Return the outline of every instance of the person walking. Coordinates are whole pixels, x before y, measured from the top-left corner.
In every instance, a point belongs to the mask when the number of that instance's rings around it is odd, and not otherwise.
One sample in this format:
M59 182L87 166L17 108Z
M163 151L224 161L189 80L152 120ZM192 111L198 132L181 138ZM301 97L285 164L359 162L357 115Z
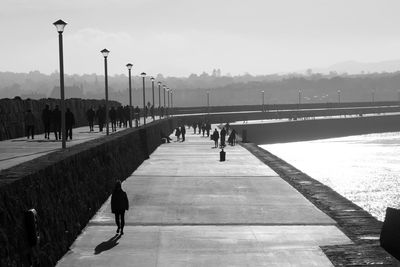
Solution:
M186 130L184 125L183 124L180 128L180 130L182 137L182 142L186 141L185 140L185 138Z
M29 139L30 135L31 136L33 140L34 138L35 118L31 110L32 109L28 109L26 115L25 113L24 121L25 119L25 123L27 138Z
M175 130L175 135L177 138L177 143L180 139L181 132L179 127L178 126Z
M226 133L225 127L223 127L220 133L221 142L220 143L221 148L225 147L225 143Z
M70 110L68 107L66 110L65 117L66 139L70 138L71 141L72 139L72 131L73 127L75 124L75 120L74 115Z
M212 135L212 139L214 140L215 144L215 148L219 148L218 147L219 133L218 132L216 128L215 129Z
M100 133L101 131L102 133L103 129L105 122L106 114L105 107L101 106L99 106L97 112L96 117L97 115L98 120L99 130Z
M49 139L50 133L51 115L51 111L48 104L47 103L45 107L42 111L42 112L41 116L44 127L45 139Z
M86 113L86 116L89 124L90 132L94 131L94 124L95 112L93 108L94 107L92 107L88 109Z
M125 219L124 217L125 213L129 208L129 203L126 192L122 191L121 181L117 180L115 185L114 190L111 197L111 210L113 214L114 212L115 217L115 221L117 225L117 229L116 233L120 233L121 236L125 233L123 231L125 223Z
M114 107L111 107L110 111L109 109L109 116L111 123L112 132L115 132L116 130L117 117L117 113Z
M55 139L58 140L62 138L61 135L61 112L58 105L57 104L52 112L52 123L55 136Z

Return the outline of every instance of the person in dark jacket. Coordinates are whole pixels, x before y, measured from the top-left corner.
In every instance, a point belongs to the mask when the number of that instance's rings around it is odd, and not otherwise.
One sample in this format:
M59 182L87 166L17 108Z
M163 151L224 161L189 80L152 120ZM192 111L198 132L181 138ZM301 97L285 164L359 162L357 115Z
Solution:
M221 148L225 147L225 140L227 132L226 133L225 127L223 127L220 133L220 140L221 138L220 144Z
M117 230L116 232L121 234L122 235L124 234L123 230L125 223L124 215L125 213L129 208L129 204L126 192L123 191L121 185L121 181L118 180L115 185L114 190L111 197L111 210L115 215L115 221L117 225Z
M25 119L24 117L26 130L27 136L28 140L30 136L34 139L34 131L35 121L36 121L35 117L32 112L31 109L28 109L27 113L25 115Z
M70 138L71 141L72 139L72 131L73 127L75 124L75 120L74 115L70 110L68 107L66 110L65 117L66 139Z
M185 140L185 138L186 130L184 125L183 124L180 128L180 130L182 137L182 142L186 141Z
M87 110L86 115L87 119L89 124L90 132L94 131L94 124L95 112L92 106L91 108Z
M46 104L45 109L42 110L42 114L41 114L43 125L44 125L45 139L49 139L50 135L51 116L51 112L50 108L48 104Z
M55 136L55 139L58 140L62 138L61 135L61 112L58 105L56 105L54 110L52 112L52 123Z
M112 132L115 132L116 131L117 119L117 112L115 108L114 107L110 107L112 108L109 111L109 116L111 123Z
M219 135L219 131L218 133L217 129L215 129L212 135L212 139L214 140L215 144L215 148L218 148L218 141L220 136Z

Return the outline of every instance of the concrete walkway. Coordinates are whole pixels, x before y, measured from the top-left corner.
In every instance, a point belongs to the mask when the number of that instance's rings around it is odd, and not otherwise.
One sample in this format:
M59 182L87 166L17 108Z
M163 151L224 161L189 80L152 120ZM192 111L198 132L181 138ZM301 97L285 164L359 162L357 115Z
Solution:
M352 243L336 226L333 220L315 207L274 172L241 146L226 147L227 161L219 162L219 149L212 149L213 143L208 138L188 133L186 143L174 142L160 146L123 184L123 189L127 192L130 204L130 208L126 215L125 235L119 236L115 235L116 226L110 208L110 199L105 203L72 246L70 251L59 262L57 266L248 266L333 266L318 246Z
M61 140L56 141L54 133L52 131L49 139L44 139L44 133L35 135L35 139L27 139L26 137L22 137L13 139L0 141L0 170L9 168L19 164L33 159L52 152L61 149ZM67 148L78 144L102 137L106 135L105 129L104 127L103 132L99 132L98 125L95 125L94 132L89 132L89 126L79 127L73 129L73 140L67 140L66 144ZM151 123L152 119L149 117L146 121L147 123ZM126 129L117 127L117 132ZM109 133L112 134L111 125L110 123ZM143 123L143 118L141 118L141 126Z

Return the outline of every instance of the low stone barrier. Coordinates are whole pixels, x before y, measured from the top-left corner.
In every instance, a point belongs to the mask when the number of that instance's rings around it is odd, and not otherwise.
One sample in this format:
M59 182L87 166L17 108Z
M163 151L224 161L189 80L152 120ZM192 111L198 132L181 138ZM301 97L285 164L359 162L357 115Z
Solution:
M128 129L103 138L97 139L55 152L5 170L0 172L0 266L30 266L32 260L34 266L54 266L59 259L65 254L70 246L91 218L111 194L116 179L123 180L127 177L161 144L160 131L170 135L176 124L175 119L167 119L152 123L144 127ZM24 221L24 212L33 208L37 210L39 220L40 244L32 249L29 245L28 236Z

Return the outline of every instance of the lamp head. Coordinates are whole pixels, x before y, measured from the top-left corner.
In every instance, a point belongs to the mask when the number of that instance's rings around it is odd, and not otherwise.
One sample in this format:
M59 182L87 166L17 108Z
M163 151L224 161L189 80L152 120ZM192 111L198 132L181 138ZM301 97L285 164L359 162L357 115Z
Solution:
M144 73L143 71L141 74L142 77L145 77L146 75L145 71Z
M101 52L104 57L107 58L110 51L106 49L103 49Z
M133 65L130 63L129 63L125 66L129 69L127 70L131 70Z
M68 24L67 23L60 19L60 20L57 21L53 23L57 29L58 32L61 33L64 31L64 27Z
M152 77L150 79L153 83L155 79L156 78Z
M159 80L158 85L161 85L161 82Z

